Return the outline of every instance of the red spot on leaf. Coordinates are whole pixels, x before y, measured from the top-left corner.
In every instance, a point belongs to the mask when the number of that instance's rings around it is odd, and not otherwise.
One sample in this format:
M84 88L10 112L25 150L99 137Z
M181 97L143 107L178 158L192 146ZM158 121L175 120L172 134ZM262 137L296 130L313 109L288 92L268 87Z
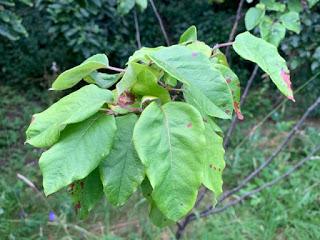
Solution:
M225 110L226 115L227 114L230 114L230 110L226 109L228 110Z
M281 70L280 74L282 79L283 79L290 91L292 91L292 86L291 86L292 84L290 78L290 74L282 69ZM295 100L293 96L294 95L290 95L286 97L289 97L287 98L293 101L294 103L295 101Z
M198 54L199 53L193 52L192 55L192 57L196 57Z
M240 110L239 103L238 102L234 102L234 109L238 119L241 120L245 119L244 118Z
M131 93L126 91L127 92L125 92L120 95L118 99L118 103L117 104L121 107L125 107L129 105L132 105L133 104L135 100L135 96Z
M192 123L189 123L187 126L187 128L192 128Z
M226 80L229 85L231 83L231 79L229 78L226 79Z

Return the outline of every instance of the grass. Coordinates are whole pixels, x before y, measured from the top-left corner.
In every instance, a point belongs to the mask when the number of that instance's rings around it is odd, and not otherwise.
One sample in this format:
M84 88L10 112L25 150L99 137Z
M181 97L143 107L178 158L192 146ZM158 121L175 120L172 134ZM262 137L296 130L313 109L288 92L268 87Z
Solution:
M111 206L106 201L102 201L87 219L81 220L75 213L68 193L64 190L45 199L41 192L41 177L37 161L42 152L23 144L24 140L24 132L31 118L32 113L41 111L55 97L48 95L41 96L35 91L21 91L5 86L0 86L0 168L1 172L0 183L0 239L174 239L175 226L159 229L151 224L147 216L147 203L142 199L140 191L136 193L125 206L119 209ZM320 166L319 161L315 160L307 163L300 171L296 172L288 179L273 187L262 192L239 205L220 214L193 222L189 226L183 238L187 239L213 239L217 240L244 239L320 239L320 193L319 189L320 181ZM256 123L253 115L255 107L251 105L247 110L248 119L239 125L233 139L231 148L226 153L227 168L224 173L225 189L233 186L264 160L281 141L294 123L294 118L287 120L281 111L253 134L248 139L241 147L236 146L250 130L252 125ZM269 168L262 173L259 178L251 183L243 192L256 187L266 181L271 180L287 170L296 162L308 154L314 146L320 143L319 122L310 120L306 126ZM17 172L24 175L36 185L40 192L34 190L16 177ZM53 210L57 217L54 222L48 222L48 213ZM267 100L263 104L265 109L271 109L271 104ZM210 199L205 199L204 205L209 203Z

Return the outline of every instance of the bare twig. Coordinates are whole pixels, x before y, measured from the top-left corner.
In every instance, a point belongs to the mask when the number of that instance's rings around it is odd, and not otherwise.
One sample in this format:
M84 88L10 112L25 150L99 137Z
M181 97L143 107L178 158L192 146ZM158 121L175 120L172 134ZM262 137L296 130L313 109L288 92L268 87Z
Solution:
M133 11L133 12L135 27L136 32L136 36L137 46L139 50L141 48L141 44L140 31L138 18L137 13L135 8Z
M248 94L250 88L257 74L258 70L258 66L256 64L254 68L254 69L247 83L244 91L241 97L240 104L240 106L242 106ZM234 116L231 123L230 128L229 128L225 138L224 145L225 149L228 145L230 140L230 138L233 132L238 121L236 116Z
M239 3L236 15L236 18L231 31L229 35L229 39L228 42L230 42L234 40L234 37L236 33L238 26L239 21L241 17L242 8L244 3L244 0L241 0ZM229 61L230 50L230 47L229 45L226 49L226 56Z
M289 170L287 172L271 181L268 182L255 189L248 192L244 194L240 197L235 200L228 203L222 207L218 208L214 208L210 206L209 208L200 213L200 217L206 217L206 216L219 213L241 202L245 199L255 194L260 192L265 189L270 187L276 184L282 180L286 178L296 171L305 164L305 163L310 160L317 159L319 158L313 158L313 157L320 149L320 145L318 145L308 156L301 160L297 163ZM195 216L191 218L190 217L190 221L193 221L195 218L196 220Z
M161 30L165 39L166 43L169 47L170 44L171 46L169 38L166 31L161 17L155 5L153 0L149 0L150 3L157 19L159 23Z
M320 97L318 97L316 101L308 108L301 118L292 129L284 140L278 147L274 153L262 164L249 175L236 187L227 192L220 198L219 202L222 202L223 200L237 192L245 186L250 181L254 178L264 169L274 160L283 149L287 146L289 142L292 138L297 132L311 112L320 104Z
M120 68L116 67L108 66L107 69L118 72L125 72L125 69Z
M219 48L231 46L234 42L230 41L229 42L218 44L217 44L211 49L214 50Z

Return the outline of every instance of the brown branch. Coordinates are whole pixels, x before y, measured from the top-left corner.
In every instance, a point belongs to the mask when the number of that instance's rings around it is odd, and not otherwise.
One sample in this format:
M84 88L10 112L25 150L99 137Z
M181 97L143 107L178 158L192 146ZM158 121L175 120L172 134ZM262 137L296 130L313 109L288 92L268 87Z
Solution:
M170 44L171 46L169 38L166 31L161 17L155 5L153 0L149 0L149 1L151 5L155 15L158 21L163 35L165 39L166 43L169 47Z
M231 31L229 35L229 38L228 42L230 42L234 40L234 36L235 36L238 26L239 21L240 21L242 9L244 2L244 0L241 0L239 3L236 15L236 18ZM230 47L229 45L226 49L226 55L227 59L229 59L230 51Z
M125 69L120 68L116 67L108 66L107 69L110 70L118 72L125 72Z
M139 50L141 48L141 44L140 31L138 18L137 13L135 8L133 11L133 12L135 27L136 32L136 36L137 46Z
M227 47L233 45L234 42L233 41L229 41L229 42L218 44L217 44L211 49L213 50L224 47Z
M259 187L244 194L240 197L235 200L228 203L222 207L218 208L214 208L211 206L207 209L200 213L200 217L207 217L205 216L216 214L221 212L241 202L245 199L255 194L260 192L265 189L270 187L276 184L282 180L288 177L293 173L303 166L307 161L312 160L314 155L320 150L320 145L318 145L308 156L301 160L297 163L289 170L282 175L275 179L264 184ZM197 218L195 218L195 216L191 218L188 220L192 221Z
M250 88L257 74L258 70L258 66L256 64L254 68L254 69L247 83L244 91L241 97L240 104L240 106L242 106L248 94ZM232 134L238 121L236 116L234 116L231 123L230 128L229 128L224 141L224 147L226 148L228 145Z
M272 162L279 154L288 144L289 142L297 132L311 112L320 104L320 97L318 97L316 101L308 108L301 118L292 129L284 140L279 146L273 154L262 164L250 174L236 187L227 192L220 198L219 202L221 202L225 199L237 192L245 186L250 181L254 178Z

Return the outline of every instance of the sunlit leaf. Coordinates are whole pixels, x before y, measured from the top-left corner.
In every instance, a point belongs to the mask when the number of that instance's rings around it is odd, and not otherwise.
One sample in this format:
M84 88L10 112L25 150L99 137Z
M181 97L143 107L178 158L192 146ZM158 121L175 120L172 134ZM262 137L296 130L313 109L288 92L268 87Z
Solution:
M141 160L145 166L147 175L153 189L152 198L160 210L165 216L174 221L178 220L191 210L196 200L198 189L202 181L202 168L205 155L204 149L205 145L204 124L201 116L196 109L186 103L172 102L166 104L160 107L154 101L144 110L135 127L133 137L135 146Z
M62 133L59 142L54 145L48 150L41 155L39 162L43 177L43 185L45 194L49 195L74 182L74 181L83 179L98 166L101 160L109 154L113 141L116 130L116 124L113 116L109 116L103 113L97 113L88 119L82 122L68 126Z

